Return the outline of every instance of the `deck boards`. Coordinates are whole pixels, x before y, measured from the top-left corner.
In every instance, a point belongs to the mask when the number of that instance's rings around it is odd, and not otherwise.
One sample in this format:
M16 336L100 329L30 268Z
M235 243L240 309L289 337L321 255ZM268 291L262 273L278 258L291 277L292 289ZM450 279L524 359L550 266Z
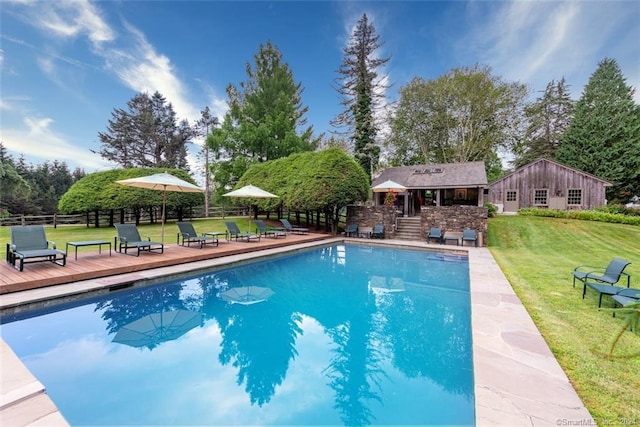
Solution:
M22 272L15 269L8 263L0 263L0 294L2 294L102 277L203 260L290 245L329 238L331 235L311 233L307 235L297 235L291 234L284 238L263 238L259 241L241 242L221 240L218 247L207 246L200 248L196 246L186 247L175 244L165 244L165 253L143 253L138 257L112 251L111 258L108 250L103 249L100 255L97 247L86 247L78 248L78 259L74 260L74 251L71 250L67 257L67 263L64 267L48 262L42 262L26 264Z

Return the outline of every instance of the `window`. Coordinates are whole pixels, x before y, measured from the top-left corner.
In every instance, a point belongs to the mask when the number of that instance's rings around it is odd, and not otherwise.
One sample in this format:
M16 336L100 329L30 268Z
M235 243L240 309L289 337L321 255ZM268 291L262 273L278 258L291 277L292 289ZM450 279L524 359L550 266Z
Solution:
M513 190L507 190L506 193L506 201L509 202L513 202L517 201L517 191Z
M535 189L534 192L534 205L537 206L547 206L548 204L548 189Z
M568 189L567 198L567 205L582 205L582 189Z

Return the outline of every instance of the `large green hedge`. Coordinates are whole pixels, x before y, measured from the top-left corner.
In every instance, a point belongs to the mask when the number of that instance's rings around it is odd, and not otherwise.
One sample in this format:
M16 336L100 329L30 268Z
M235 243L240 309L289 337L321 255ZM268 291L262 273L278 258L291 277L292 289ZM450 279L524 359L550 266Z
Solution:
M279 196L277 199L254 199L250 202L264 210L275 210L281 207L293 211L321 211L332 215L335 229L337 225L337 218L341 209L350 204L365 201L370 191L368 177L360 165L351 157L342 150L335 148L330 148L322 151L297 153L287 157L253 165L246 172L237 183L236 189L248 184L254 185ZM239 199L236 203L248 203Z
M144 208L162 205L162 192L154 190L131 187L116 183L115 181L166 172L186 181L196 184L187 171L177 169L157 168L130 168L128 169L117 169L89 174L73 184L61 198L58 204L59 211L63 213L81 213L99 210L111 210L129 208ZM204 204L204 195L200 193L184 193L167 191L166 204L168 209L174 209L200 205Z

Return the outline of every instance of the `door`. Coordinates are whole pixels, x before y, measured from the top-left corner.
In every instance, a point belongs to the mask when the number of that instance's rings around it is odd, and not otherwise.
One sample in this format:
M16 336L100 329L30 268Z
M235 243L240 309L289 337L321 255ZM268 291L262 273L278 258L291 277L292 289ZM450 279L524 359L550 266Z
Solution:
M504 207L504 212L517 212L519 208L519 194L517 190L507 190L505 194Z

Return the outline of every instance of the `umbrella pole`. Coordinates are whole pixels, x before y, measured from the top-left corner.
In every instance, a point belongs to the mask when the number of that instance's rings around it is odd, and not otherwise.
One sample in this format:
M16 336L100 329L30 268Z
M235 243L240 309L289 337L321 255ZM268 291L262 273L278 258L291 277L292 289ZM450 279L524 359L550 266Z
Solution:
M161 228L161 242L163 245L164 241L164 234L165 218L166 212L165 214L166 204L166 187L163 193L163 204L162 209Z

